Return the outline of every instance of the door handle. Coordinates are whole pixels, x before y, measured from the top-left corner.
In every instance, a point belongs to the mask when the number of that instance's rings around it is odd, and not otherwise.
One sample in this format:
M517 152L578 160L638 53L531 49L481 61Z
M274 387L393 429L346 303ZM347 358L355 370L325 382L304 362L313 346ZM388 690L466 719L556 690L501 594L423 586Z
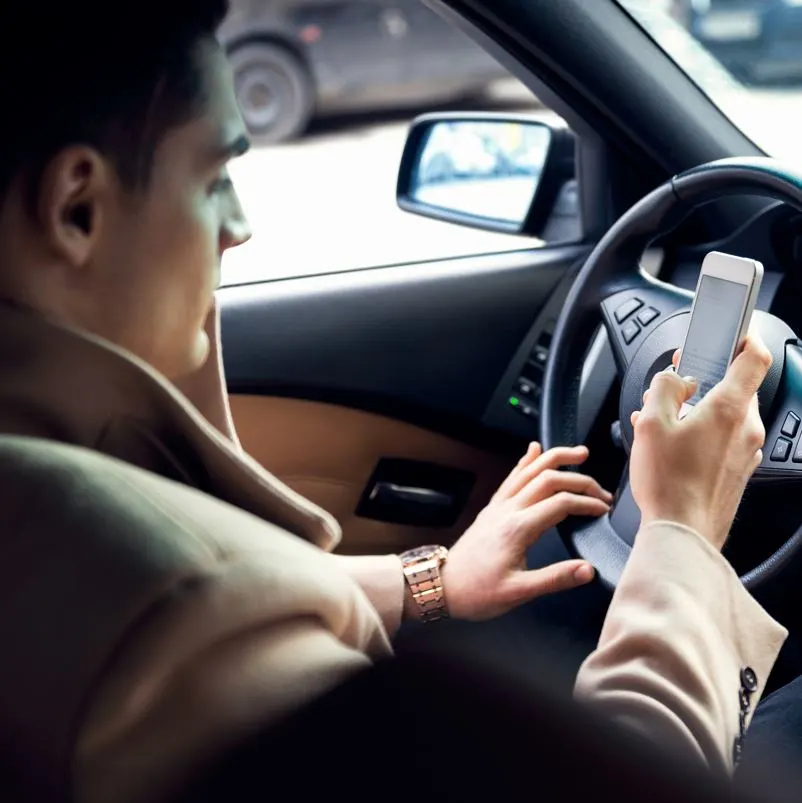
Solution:
M365 485L364 490L355 511L356 516L376 521L416 527L439 528L449 528L455 526L465 509L476 478L474 474L463 469L416 460L382 457Z
M390 482L377 482L370 493L369 498L374 503L382 504L420 506L428 508L451 508L454 504L454 498L449 494L428 488L403 485Z

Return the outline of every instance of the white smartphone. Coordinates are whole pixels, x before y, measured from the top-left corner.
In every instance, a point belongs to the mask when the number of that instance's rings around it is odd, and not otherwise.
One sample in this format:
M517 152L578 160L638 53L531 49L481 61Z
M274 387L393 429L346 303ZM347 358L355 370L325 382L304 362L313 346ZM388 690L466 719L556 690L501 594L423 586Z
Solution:
M763 265L758 261L713 251L704 259L691 311L690 320L677 371L680 376L691 376L697 379L698 387L694 396L681 407L680 418L684 417L711 389L723 379L730 364L743 345L756 303L763 276Z

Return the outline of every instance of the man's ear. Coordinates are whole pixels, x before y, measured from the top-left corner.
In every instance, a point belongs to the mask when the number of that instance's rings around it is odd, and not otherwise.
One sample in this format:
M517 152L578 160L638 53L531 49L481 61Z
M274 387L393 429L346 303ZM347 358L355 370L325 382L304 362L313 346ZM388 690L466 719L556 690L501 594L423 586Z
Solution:
M42 174L38 186L36 211L39 223L51 248L70 265L80 268L89 262L99 239L104 217L104 207L109 198L114 178L112 166L96 149L80 146L75 146L63 149L50 160Z

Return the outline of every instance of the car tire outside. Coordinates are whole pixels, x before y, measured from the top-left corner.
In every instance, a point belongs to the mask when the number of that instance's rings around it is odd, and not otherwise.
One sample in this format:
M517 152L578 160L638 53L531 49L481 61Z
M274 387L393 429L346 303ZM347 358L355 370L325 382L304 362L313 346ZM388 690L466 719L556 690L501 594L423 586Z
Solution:
M234 80L235 91L242 115L253 143L257 145L273 144L292 140L304 133L313 115L315 104L315 90L311 75L306 65L289 49L273 43L248 43L232 49L229 54Z

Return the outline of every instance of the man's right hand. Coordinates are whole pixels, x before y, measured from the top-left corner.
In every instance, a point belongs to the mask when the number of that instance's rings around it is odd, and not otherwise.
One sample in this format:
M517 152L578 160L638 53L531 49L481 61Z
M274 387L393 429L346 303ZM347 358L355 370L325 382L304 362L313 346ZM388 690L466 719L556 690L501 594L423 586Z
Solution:
M757 334L750 334L741 353L736 357L723 380L680 421L679 416L681 405L694 395L696 384L669 371L657 373L645 395L643 410L633 413L634 441L630 459L630 479L633 496L641 511L643 524L658 521L672 521L692 528L719 550L723 547L747 482L761 461L765 432L758 410L757 393L772 363L771 354Z

